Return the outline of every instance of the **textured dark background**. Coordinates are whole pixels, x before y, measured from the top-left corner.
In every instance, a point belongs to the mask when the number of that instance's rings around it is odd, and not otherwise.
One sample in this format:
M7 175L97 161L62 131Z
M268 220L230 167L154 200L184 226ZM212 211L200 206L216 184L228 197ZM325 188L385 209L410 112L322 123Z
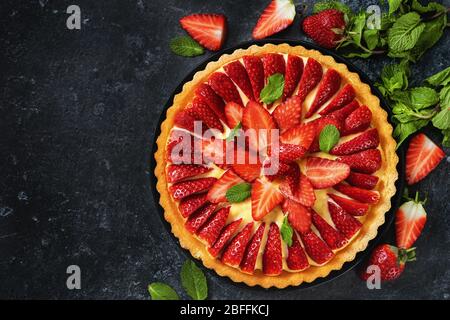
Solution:
M251 31L260 13L269 1L187 1L183 0L91 1L28 1L2 0L0 8L0 298L63 298L148 299L147 284L154 281L164 281L182 292L178 275L181 265L186 258L179 245L172 240L158 214L150 192L148 164L156 123L168 98L184 76L211 53L191 59L172 55L167 47L170 38L184 33L178 24L179 17L196 12L215 12L227 14L230 32L225 46L232 46L251 38ZM449 157L431 175L417 186L429 195L429 220L417 245L418 261L407 266L405 274L397 281L383 285L381 290L369 291L352 270L332 282L310 289L266 290L238 285L208 272L210 298L262 299L351 298L378 299L407 298L450 299L450 226L448 192L449 188ZM450 36L448 30L440 42L413 67L412 81L419 83L427 76L449 65ZM74 3L80 5L83 23L80 32L66 29L66 7ZM69 291L65 286L67 265L78 264L82 270L82 290ZM374 82L388 59L353 60ZM305 39L299 30L299 15L293 26L278 36L284 38ZM429 135L437 142L442 138L432 130ZM355 8L361 8L362 1L348 1ZM391 227L386 240L393 241L393 231ZM312 1L303 1L311 7Z

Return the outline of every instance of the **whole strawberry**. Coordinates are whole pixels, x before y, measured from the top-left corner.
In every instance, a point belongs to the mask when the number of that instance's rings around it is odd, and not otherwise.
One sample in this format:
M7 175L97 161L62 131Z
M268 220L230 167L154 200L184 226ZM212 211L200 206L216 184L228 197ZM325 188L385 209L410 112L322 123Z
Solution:
M381 244L375 248L370 257L368 261L363 267L360 273L360 279L366 280L373 274L367 272L367 268L372 265L375 265L379 267L381 272L381 281L388 281L397 279L402 273L405 268L406 262L415 261L415 248L405 249L401 249L391 245L385 244Z
M346 25L343 12L335 9L328 9L305 18L302 25L305 33L315 42L321 46L327 48L335 48L343 37L344 31Z

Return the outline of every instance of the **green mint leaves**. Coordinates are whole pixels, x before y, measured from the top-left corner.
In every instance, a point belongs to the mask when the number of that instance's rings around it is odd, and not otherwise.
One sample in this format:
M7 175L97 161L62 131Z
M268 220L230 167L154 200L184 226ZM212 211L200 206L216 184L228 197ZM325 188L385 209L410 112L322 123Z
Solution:
M194 40L188 36L180 36L182 37L177 37L173 38L170 42L170 47L171 51L177 55L178 55L186 57L192 57L196 56L201 55L204 53L204 49Z
M188 259L182 266L181 275L182 286L190 297L195 300L205 300L208 294L208 290L206 278L202 270L198 268L194 262Z
M320 133L319 138L319 142L320 150L327 153L338 143L340 136L339 130L333 125L326 125L322 130Z
M341 11L345 14L349 16L352 14L352 10L346 5L343 3L339 1L322 1L314 4L313 11L314 15L315 14L328 9L336 9Z
M226 139L227 143L235 139L234 138L239 136L240 129L242 128L242 125L240 121L230 132Z
M288 220L287 215L286 215L283 220L283 222L280 229L280 232L283 240L289 247L292 246L292 239L294 231L292 227L289 223Z
M427 83L433 86L447 86L450 82L450 67L447 67L447 68L436 74L431 76L428 78L426 80Z
M166 284L158 282L154 282L148 286L148 290L151 296L152 300L179 300L179 296L178 295L173 288Z
M281 97L283 92L284 86L284 77L281 73L277 73L272 75L268 78L268 82L265 87L261 90L260 97L261 101L265 103L266 104L270 104L272 103Z
M226 193L226 199L231 203L236 203L241 202L247 199L251 194L251 184L247 183L241 183L233 186L228 189Z
M425 24L421 22L420 15L414 12L411 12L404 15L397 19L397 20L389 30L388 33L388 45L391 52L397 53L406 51L411 49L414 47L418 40L425 27Z

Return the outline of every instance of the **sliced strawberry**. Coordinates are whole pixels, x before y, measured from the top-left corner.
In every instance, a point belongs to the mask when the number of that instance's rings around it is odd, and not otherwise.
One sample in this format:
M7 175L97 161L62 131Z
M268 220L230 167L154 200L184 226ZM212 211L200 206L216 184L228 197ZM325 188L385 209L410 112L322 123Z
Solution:
M296 160L301 158L305 155L308 150L306 149L302 146L293 144L288 144L280 143L278 147L279 147L278 152L279 160L282 162L288 162ZM270 154L272 154L275 148L271 148Z
M416 194L416 199L406 202L400 206L396 213L396 241L399 248L407 249L411 248L414 243L417 239L421 232L426 222L427 215L423 207L422 202L418 198L418 194Z
M277 224L272 222L269 228L266 244L263 254L263 274L273 276L281 274L282 270L282 252L280 232Z
M327 195L331 198L341 207L348 213L355 216L362 216L366 214L369 208L368 204L355 201L355 200L342 197L335 194L328 193Z
M250 100L254 100L253 90L246 70L242 64L239 60L237 60L228 64L224 66L224 69L227 74Z
M194 144L195 138L189 133L183 130L175 129L171 131L166 150L166 160L175 164L192 164L193 162Z
M298 199L299 182L300 176L300 170L298 165L295 161L288 164L288 167L284 175L285 176L283 180L279 185L279 189L283 196L294 201L299 202Z
M244 246L239 246L239 248L244 247L245 251L243 256L241 260L240 266L242 271L248 273L253 273L258 255L262 239L264 234L265 228L265 223L261 223L249 242L246 247Z
M190 180L177 183L169 187L169 191L172 195L174 199L179 200L191 195L197 193L208 190L215 182L218 179L209 177L207 178L202 178L194 180Z
M345 121L350 114L361 106L359 104L356 100L354 100L342 108L332 112L326 115L325 118L331 119L335 119L340 125L340 131L344 131L343 130L345 123Z
M243 219L239 219L232 222L223 228L223 230L218 238L215 242L213 246L208 249L209 253L214 257L217 257L221 251L229 241L237 230Z
M256 56L244 56L243 61L253 90L253 94L256 101L260 101L260 93L264 86L264 69L263 64L260 58Z
M207 203L207 195L208 194L205 193L201 194L195 194L185 198L180 201L179 208L181 214L185 218L189 216L202 206Z
M255 164L246 163L242 164L236 163L232 165L232 167L236 174L243 179L248 182L252 182L256 179L261 175L261 165L259 162Z
M282 162L278 161L276 166L274 163L272 168L272 166L271 159L269 158L264 162L263 167L263 174L271 181L272 181L276 178L278 178L282 177L286 175L290 172L292 164L293 163Z
M276 107L272 114L277 124L281 131L281 134L287 130L293 127L300 125L301 121L302 111L302 102L299 96L295 95Z
M221 259L223 263L234 267L238 267L243 259L247 245L251 239L253 228L253 222L250 222L236 235L224 251Z
M240 105L234 102L228 102L225 106L225 112L226 122L229 128L235 128L242 120L243 111L243 107Z
M296 195L299 203L305 206L310 207L314 205L316 199L312 183L311 182L304 174L300 174L300 182L298 191Z
M362 225L356 218L349 214L332 200L328 199L328 209L331 217L336 227L339 231L341 233L348 239L350 239L361 229Z
M301 271L307 269L310 265L307 257L301 245L295 232L294 231L292 238L292 244L288 249L288 256L286 260L287 265L290 270Z
M254 39L262 39L272 35L279 32L283 30L292 24L296 13L295 7L294 3L290 0L272 0L270 4L265 8L253 30L252 35Z
M301 233L307 232L311 227L311 214L309 210L305 207L298 203L294 201L289 199L285 199L282 204L282 211L288 215L288 220L291 226L296 230Z
M346 156L342 156L335 160L340 162L348 164L352 170L363 173L371 174L378 170L381 166L381 152L377 149L370 149L361 152Z
M316 134L316 124L311 122L309 123L303 124L292 128L284 132L280 137L280 142L287 144L293 144L301 146L306 149L309 149L313 141Z
M212 129L216 129L222 132L224 131L223 126L219 119L212 109L200 98L196 97L192 102L192 107L188 109L188 112L196 119L201 121L208 127Z
M378 182L379 178L376 176L365 174L363 173L351 172L349 176L346 180L349 184L353 186L358 187L369 190L373 190Z
M337 155L347 155L352 154L369 149L376 148L379 144L379 139L378 130L375 128L369 130L346 142L337 145L331 149L330 154Z
M235 102L243 106L243 103L236 87L230 78L225 74L221 72L214 72L210 77L208 81L209 84L218 95L227 102Z
M376 191L366 190L341 183L339 184L334 186L334 189L358 201L365 203L372 204L376 204L379 200L380 199L380 195L378 191Z
M328 69L323 77L322 81L321 81L319 86L314 100L306 114L306 118L310 117L327 101L337 92L340 86L341 81L341 77L338 72L333 69Z
M311 122L310 123L315 126L315 135L310 147L309 150L311 153L320 151L320 146L319 142L320 134L324 127L328 125L332 125L336 127L340 132L342 128L341 122L334 118L328 117L323 117L315 120Z
M196 156L202 158L204 163L214 163L217 165L221 165L232 162L233 159L227 159L227 152L230 152L230 150L234 150L233 142L227 142L226 140L215 138L214 136L209 139L205 138L203 139L199 139L195 142L196 144Z
M267 79L272 75L278 73L279 73L283 75L285 74L285 61L283 55L275 53L267 53L262 56L262 60L264 69L265 83L267 83Z
M214 183L208 192L207 195L208 200L213 203L227 202L226 195L227 190L233 186L245 182L239 176L235 174L233 170L229 169Z
M306 170L306 175L312 184L314 188L321 189L327 188L333 186L346 179L350 173L350 167L346 164L335 161L322 158L315 157L311 157L307 159Z
M188 110L180 110L175 116L174 120L174 124L178 127L185 129L189 131L194 132L195 126L194 128L194 123L196 120L192 114L190 114Z
M303 59L295 55L291 55L289 54L287 59L286 70L285 80L283 92L283 101L291 97L297 87L303 72Z
M218 118L224 122L226 122L224 111L224 107L225 105L223 99L218 95L215 92L208 84L202 82L195 90L195 95L200 98L205 102L206 102L211 109L215 113Z
M258 179L252 184L251 198L252 202L252 216L254 220L258 221L260 220L274 209L283 200L283 196L275 186L271 182Z
M230 207L226 207L217 211L200 229L197 234L198 238L206 242L211 247L218 238L220 233L225 225L230 211Z
M343 87L333 99L324 109L319 112L319 114L323 116L328 114L336 110L340 109L354 100L356 96L356 92L351 84L347 84L343 86Z
M370 110L367 106L361 106L350 114L345 120L343 133L346 135L354 133L361 132L369 128L372 116L372 112Z
M346 238L338 231L335 229L324 219L317 213L313 210L311 210L311 215L313 224L319 232L321 237L327 244L332 250L340 249L348 242Z
M304 101L307 95L315 88L322 78L323 72L321 64L315 60L311 58L309 58L304 69L304 71L300 80L298 95L299 95L302 101Z
M191 215L189 217L185 224L186 229L191 233L194 234L198 231L213 214L217 208L217 204L207 204L207 205L201 208L197 211Z
M167 181L171 183L173 183L178 182L191 177L209 172L211 169L205 166L199 165L189 164L173 165L175 164L168 166L167 173Z
M330 260L334 257L334 253L332 251L325 242L321 239L311 230L300 235L302 241L304 245L306 252L310 258L320 265L324 264Z
M406 180L409 185L416 183L426 177L431 171L435 169L440 162L445 157L445 153L432 141L424 134L421 133L412 138L407 151L406 160Z
M254 139L250 139L250 144L254 150L258 150L270 144L271 130L276 129L276 125L269 112L262 105L258 103L253 101L249 101L244 109L242 120L242 123L245 130L253 129L255 135ZM267 129L265 138L260 129Z
M213 51L219 50L222 46L225 40L227 32L227 21L225 16L221 14L191 14L193 15L186 16L179 20L183 29L193 38L206 48Z

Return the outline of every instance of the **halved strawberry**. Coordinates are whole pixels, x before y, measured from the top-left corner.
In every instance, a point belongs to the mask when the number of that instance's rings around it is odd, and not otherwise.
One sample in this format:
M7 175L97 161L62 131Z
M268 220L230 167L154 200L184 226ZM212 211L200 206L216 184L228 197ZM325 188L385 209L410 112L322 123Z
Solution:
M230 211L230 207L225 207L218 210L201 228L197 234L198 238L206 242L210 246L212 246L219 236L220 233L225 225Z
M321 151L320 150L320 146L319 142L320 134L324 127L328 125L332 125L336 127L340 132L342 128L342 122L341 122L334 118L330 117L322 117L308 123L311 123L315 128L315 133L314 138L308 151L312 153Z
M288 249L288 256L286 260L287 265L290 270L301 271L307 269L310 265L307 257L302 247L298 238L297 234L294 231L292 238L292 244Z
M330 154L337 155L347 155L352 154L369 149L376 148L379 144L379 139L378 130L375 128L369 130L346 142L337 145L331 149Z
M290 55L289 53L286 65L286 71L285 80L282 99L284 101L290 97L291 97L297 87L303 72L303 60L299 57L295 55Z
M251 196L252 204L252 216L254 220L258 221L260 220L274 209L283 200L283 196L275 186L271 182L258 179L252 184Z
M185 223L185 227L190 233L195 234L205 223L213 214L217 208L217 204L207 204L191 215L189 217Z
M174 199L179 200L193 194L208 190L215 182L218 179L211 177L206 178L200 178L195 180L191 180L179 182L169 187L169 191L172 195Z
M207 203L207 196L206 192L201 194L195 194L185 198L180 201L179 208L181 214L185 218L189 216L202 206Z
M234 102L228 102L225 106L225 112L226 122L229 128L233 129L234 128L238 125L238 123L242 121L243 111L243 107L240 105Z
M273 276L281 274L282 270L282 252L280 232L277 224L272 222L269 228L266 244L263 254L263 274Z
M303 146L292 144L288 144L280 143L279 146L278 152L279 160L282 162L288 162L296 160L301 158L305 155L308 150L303 147ZM273 146L268 153L272 154L274 150Z
M175 115L174 120L174 124L178 127L185 129L189 131L194 132L195 126L194 128L194 123L197 119L187 110L181 110Z
M309 57L305 67L300 81L298 94L303 102L307 95L315 88L322 78L323 72L321 64Z
M379 179L377 176L370 175L362 173L352 172L351 171L349 176L346 180L349 184L353 186L358 187L365 189L370 190L374 189Z
M227 24L226 17L221 14L191 14L193 15L186 16L179 20L183 29L187 31L192 38L193 38L206 48L213 51L219 50L222 46L225 40L227 31Z
M278 161L277 164L272 164L270 158L268 158L264 161L263 166L263 174L271 181L272 181L276 178L278 178L282 177L286 175L290 172L292 163L282 162Z
M232 81L225 73L219 72L214 72L209 78L208 83L219 96L227 102L235 102L243 106L242 100L236 87Z
M288 216L288 220L291 226L296 230L301 233L307 232L311 227L311 214L309 210L301 204L289 199L285 199L282 204L282 211Z
M167 181L171 183L175 183L191 177L209 172L212 169L205 166L192 164L183 164L177 165L173 164L168 166L167 173Z
M361 106L350 114L345 120L343 133L346 135L354 133L361 132L369 128L372 116L372 112L370 110L367 106Z
M218 95L215 92L208 84L202 82L195 90L195 95L205 101L221 121L226 122L224 111L224 102L222 98Z
M362 173L371 174L378 170L381 166L381 152L377 149L370 149L361 152L346 156L342 156L336 159L337 161L348 164L353 171L361 172Z
M217 257L222 249L223 249L237 230L242 221L242 218L239 219L234 221L225 226L217 240L215 242L213 246L208 249L209 253L214 257Z
M287 144L292 144L301 146L306 149L309 149L313 141L316 134L316 124L311 122L309 123L303 124L292 128L284 132L280 137L280 142Z
M330 260L334 257L334 253L332 251L324 241L320 238L311 230L300 235L302 241L304 245L306 252L310 258L320 265L324 264Z
M307 159L306 170L306 175L312 184L314 188L321 189L330 187L335 185L346 179L350 173L350 167L346 164L335 161L322 158L315 157L311 157Z
M272 75L278 73L279 73L283 75L285 74L285 61L283 55L275 53L267 53L262 56L262 60L264 69L265 83L267 83L267 79Z
M338 72L333 69L328 69L323 77L322 81L320 83L314 100L306 114L306 118L310 117L327 101L337 92L340 86L341 81L341 77Z
M298 191L296 195L299 203L305 206L310 207L314 205L316 199L312 183L311 182L307 177L306 175L302 174L301 173L299 183L299 187Z
M252 35L254 39L262 39L272 35L279 32L283 30L292 24L296 13L295 6L292 0L272 0L270 4L265 8L253 30Z
M261 163L257 162L259 163L254 164L246 163L241 164L237 163L233 164L232 167L236 174L243 179L248 182L252 182L256 179L261 175Z
M255 101L260 102L260 93L264 86L264 69L263 64L260 58L256 56L243 56L243 60L250 82L252 86Z
M203 139L199 139L195 141L196 157L201 158L204 163L214 163L219 166L233 162L233 158L227 159L228 152L230 154L230 158L232 154L231 151L234 151L233 141L227 141L223 139L218 139L213 136L208 140L205 136Z
M242 271L248 273L253 273L258 255L262 239L264 234L265 228L265 223L261 223L249 242L248 242L246 247L244 246L239 246L239 248L243 247L245 250L244 254L241 260L240 266Z
M358 220L348 213L331 199L328 199L328 209L333 222L338 230L348 239L350 239L361 229L362 225Z
M337 195L336 194L328 193L327 195L331 198L341 207L348 213L355 216L361 216L365 215L369 208L369 204L359 202L352 199L345 198Z
M299 202L297 196L298 191L299 187L300 171L298 164L295 162L288 163L288 167L284 173L284 177L282 181L279 186L279 189L283 196L289 199Z
M302 111L302 102L299 96L295 95L276 107L272 114L279 128L280 128L281 134L287 130L293 127L300 125L301 121Z
M224 131L223 126L219 119L212 109L199 97L195 97L192 103L191 108L187 109L190 114L196 119L201 121L208 127L212 129L216 129L222 132Z
M371 204L375 204L379 201L380 197L379 191L375 191L367 190L351 186L346 184L341 183L339 184L334 186L334 189L358 201L365 203Z
M237 60L228 64L224 66L224 69L227 74L250 100L254 100L253 90L246 70L242 64L239 60Z
M411 248L414 243L417 239L421 232L426 222L427 215L423 207L423 201L418 200L418 194L417 192L414 200L411 200L402 204L396 213L396 241L399 248L407 249Z
M253 229L253 222L250 222L234 237L224 251L221 260L225 264L235 267L239 266L244 256L247 245L250 241Z
M343 107L353 101L356 96L356 92L351 84L347 84L342 87L342 88L329 104L322 110L318 113L323 116L328 114Z
M271 115L262 105L258 103L253 101L249 101L243 111L242 124L245 130L252 129L254 130L255 135L254 139L250 139L250 144L254 150L258 150L270 144L271 130L276 129L276 125ZM261 129L266 129L266 138L262 135Z
M334 228L323 218L317 213L313 210L311 210L311 215L312 221L317 230L319 231L320 235L330 248L334 250L341 248L348 242L346 238L338 231Z
M426 177L431 171L435 169L440 162L445 157L445 153L432 141L424 134L421 133L412 138L407 151L406 160L406 180L409 185L416 183Z
M207 193L207 197L210 202L214 203L227 202L226 196L225 196L228 189L237 184L245 182L239 176L235 174L233 170L229 169L215 182Z

